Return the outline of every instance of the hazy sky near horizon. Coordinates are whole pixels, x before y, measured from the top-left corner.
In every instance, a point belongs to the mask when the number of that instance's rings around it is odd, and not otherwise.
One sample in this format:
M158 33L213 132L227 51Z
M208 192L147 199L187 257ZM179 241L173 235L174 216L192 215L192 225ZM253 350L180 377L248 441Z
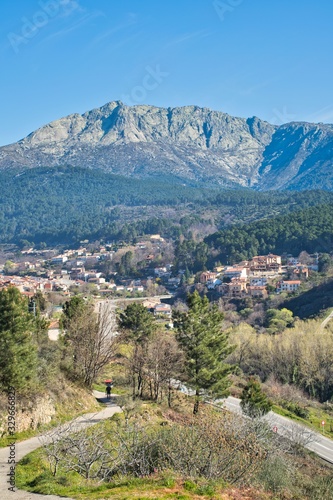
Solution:
M332 61L333 29L333 2L329 0L198 0L170 0L166 2L154 0L2 0L0 6L1 19L0 34L1 80L0 146L18 140L42 125L72 113L81 113L114 100L121 100L126 104L148 104L166 107L172 107L193 104L226 112L232 115L244 117L256 116L277 124L292 121L307 121L333 123L333 68Z

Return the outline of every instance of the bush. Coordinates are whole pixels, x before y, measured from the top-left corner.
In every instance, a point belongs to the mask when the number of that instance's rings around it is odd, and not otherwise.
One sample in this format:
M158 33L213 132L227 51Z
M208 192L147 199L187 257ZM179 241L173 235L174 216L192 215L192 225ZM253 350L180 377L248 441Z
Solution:
M216 413L208 410L195 417L189 417L186 425L174 423L171 427L147 425L141 417L124 419L109 423L108 428L97 426L74 435L66 433L61 436L55 430L54 439L45 448L52 472L56 476L63 475L64 471L75 471L87 479L92 478L110 481L119 476L145 477L154 474L158 471L167 473L171 471L187 480L186 489L190 489L193 480L200 478L208 480L222 479L231 483L240 483L258 469L266 458L270 444L266 437L272 434L261 421L259 427L255 421L244 420L242 417L223 412ZM211 491L206 484L207 495Z
M266 395L262 392L260 382L253 377L251 377L248 381L242 392L241 397L241 401L240 405L244 413L251 418L256 418L264 415L270 411L272 407L272 403L268 399Z
M258 475L259 482L267 490L274 493L278 493L288 489L290 490L293 486L293 483L291 471L290 464L286 463L285 457L273 456L273 457L264 462L263 466Z
M298 403L294 403L289 401L285 401L281 400L280 403L282 407L290 411L290 412L295 414L295 415L304 419L307 419L309 416L309 410Z
M308 498L311 500L325 499L326 500L333 500L333 478L321 477L317 477L309 484L307 488Z

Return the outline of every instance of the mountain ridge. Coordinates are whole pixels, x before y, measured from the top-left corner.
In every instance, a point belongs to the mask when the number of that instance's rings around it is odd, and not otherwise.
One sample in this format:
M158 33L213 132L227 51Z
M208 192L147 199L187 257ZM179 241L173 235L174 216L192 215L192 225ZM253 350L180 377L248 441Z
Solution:
M75 113L46 124L19 141L0 148L0 169L10 169L14 167L28 168L65 165L99 168L116 174L140 178L165 177L184 184L198 183L205 186L236 187L250 187L260 190L283 189L307 189L318 188L333 189L332 161L333 151L333 125L315 124L304 122L292 122L278 127L256 117L246 119L232 116L222 112L192 105L173 108L163 108L146 105L127 106L120 101L113 101L82 114Z

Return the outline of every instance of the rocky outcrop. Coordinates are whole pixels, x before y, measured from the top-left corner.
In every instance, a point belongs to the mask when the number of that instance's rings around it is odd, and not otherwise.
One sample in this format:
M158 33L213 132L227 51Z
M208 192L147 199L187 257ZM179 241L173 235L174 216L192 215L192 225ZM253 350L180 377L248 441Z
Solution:
M40 425L49 424L56 413L55 401L48 395L44 395L26 399L18 398L15 403L15 428L16 432L20 432L32 429L37 429ZM4 398L2 397L0 415L0 435L6 435L7 431L7 420L8 416L6 410L6 403Z
M98 409L95 398L84 390L73 385L70 385L61 381L55 391L48 390L42 394L35 394L28 397L20 395L16 395L15 404L15 422L16 432L20 432L28 430L34 430L53 421L78 415L82 412L90 411L94 409ZM7 430L8 420L7 401L5 395L2 395L0 402L0 435L7 435Z
M23 406L19 405L17 413L17 432L21 432L30 429L36 430L40 426L45 424L49 424L54 416L56 415L56 410L54 402L48 395L44 397L36 397L35 401L28 400Z
M188 183L194 182L227 185L248 185L256 181L257 173L265 147L270 141L275 127L256 118L247 120L230 116L224 113L194 106L170 109L142 105L130 107L118 102L112 102L104 106L81 115L73 114L44 126L17 143L0 148L0 168L50 166L65 164L105 169L113 173L141 178L162 176Z
M321 188L333 190L333 125L301 123L291 123L279 127L272 136L271 142L264 151L262 164L259 169L260 186L261 190L274 189L310 189Z
M17 143L0 148L0 168L69 165L103 169L117 174L139 178L158 177L188 184L231 186L249 186L264 190L284 188L302 189L316 187L333 188L332 160L333 140L333 125L293 123L277 127L255 117L247 119L232 117L225 113L195 106L188 106L177 108L161 108L145 105L127 106L117 100L83 114L73 114L45 125Z

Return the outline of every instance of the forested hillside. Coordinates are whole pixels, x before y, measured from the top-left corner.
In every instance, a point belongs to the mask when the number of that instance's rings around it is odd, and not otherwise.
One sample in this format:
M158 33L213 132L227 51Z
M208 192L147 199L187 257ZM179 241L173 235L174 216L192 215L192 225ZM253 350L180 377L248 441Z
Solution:
M63 166L59 167L4 171L0 173L1 190L0 195L0 243L19 243L23 240L35 243L59 244L76 243L82 239L101 239L109 241L130 241L144 234L159 233L166 237L177 238L183 233L189 239L191 228L196 224L203 222L219 229L239 223L245 224L259 219L271 217L320 203L333 203L333 193L323 191L259 193L246 189L235 190L205 189L195 187L186 187L179 184L169 184L161 177L151 180L130 179L101 171L84 168ZM244 236L246 232L246 225L234 230L236 237L243 234L244 246L241 239L234 249L228 249L227 255L258 247L260 240L254 243ZM212 244L222 237L218 236L209 240ZM226 232L227 237L232 238L233 232Z
M253 257L254 255L267 254L271 252L279 254L286 252L297 256L303 249L309 253L320 252L328 252L332 249L333 237L333 203L331 202L309 207L284 215L268 219L256 221L246 225L238 225L228 229L220 231L207 237L204 242L211 248L215 250L215 258L222 261L232 263Z

